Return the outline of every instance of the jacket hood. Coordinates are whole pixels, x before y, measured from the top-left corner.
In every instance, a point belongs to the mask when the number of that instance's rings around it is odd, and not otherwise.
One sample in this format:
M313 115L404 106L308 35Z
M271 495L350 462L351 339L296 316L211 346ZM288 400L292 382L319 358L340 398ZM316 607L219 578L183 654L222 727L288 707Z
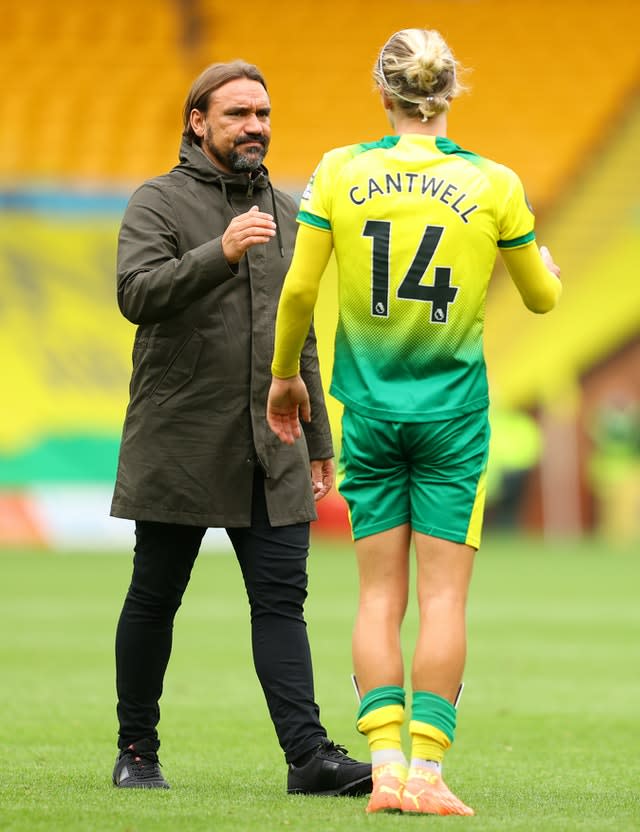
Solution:
M269 179L268 170L262 165L249 175L242 173L229 174L217 168L201 149L198 145L192 145L187 138L183 138L180 147L179 157L180 162L173 170L182 173L203 182L218 184L224 190L236 190L246 192L249 188L249 181L253 185L252 190L269 188Z

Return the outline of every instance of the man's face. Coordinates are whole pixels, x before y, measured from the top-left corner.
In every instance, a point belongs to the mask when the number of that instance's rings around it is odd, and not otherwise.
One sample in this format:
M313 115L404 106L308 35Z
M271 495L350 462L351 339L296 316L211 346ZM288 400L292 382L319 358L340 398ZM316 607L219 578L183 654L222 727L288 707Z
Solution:
M212 93L206 114L200 114L193 125L195 130L202 138L202 149L216 166L229 173L255 170L261 165L269 146L271 132L270 123L270 102L266 89L258 82L244 77L230 81Z

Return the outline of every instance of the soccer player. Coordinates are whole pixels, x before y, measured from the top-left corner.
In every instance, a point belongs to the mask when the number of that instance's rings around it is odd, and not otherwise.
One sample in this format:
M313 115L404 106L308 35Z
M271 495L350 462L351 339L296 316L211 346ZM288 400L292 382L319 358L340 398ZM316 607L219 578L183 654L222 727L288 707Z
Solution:
M310 324L320 279L333 249L339 271L339 313L331 393L344 404L340 491L348 502L360 576L360 597L353 637L353 664L362 695L356 727L367 736L372 758L374 787L366 811L400 810L407 813L472 815L473 811L450 791L442 779L442 761L455 736L456 701L466 657L466 600L475 552L480 545L489 436L487 379L482 345L486 291L498 248L527 308L539 314L553 309L560 294L559 270L548 251L535 243L534 218L518 176L508 168L463 149L446 136L449 104L460 92L459 67L447 44L436 30L404 29L391 36L380 52L373 74L394 133L380 140L333 149L323 157L304 192L298 216L299 234L279 305L267 418L272 429L286 444L301 441L300 419L310 420L309 397L299 373L299 355ZM419 631L411 668L410 755L408 762L400 744L406 697L400 631L408 601L410 543L413 539L416 551Z

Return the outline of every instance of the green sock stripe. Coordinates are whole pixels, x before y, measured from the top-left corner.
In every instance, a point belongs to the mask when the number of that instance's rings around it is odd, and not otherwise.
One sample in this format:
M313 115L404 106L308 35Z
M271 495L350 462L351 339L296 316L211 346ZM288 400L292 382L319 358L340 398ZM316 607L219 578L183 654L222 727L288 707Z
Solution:
M358 721L371 711L389 705L401 705L404 709L405 701L405 692L403 688L396 686L382 686L371 690L365 694L361 701L357 716Z
M432 725L441 730L453 743L456 727L456 710L450 702L439 695L430 692L418 691L413 693L412 712L412 720Z

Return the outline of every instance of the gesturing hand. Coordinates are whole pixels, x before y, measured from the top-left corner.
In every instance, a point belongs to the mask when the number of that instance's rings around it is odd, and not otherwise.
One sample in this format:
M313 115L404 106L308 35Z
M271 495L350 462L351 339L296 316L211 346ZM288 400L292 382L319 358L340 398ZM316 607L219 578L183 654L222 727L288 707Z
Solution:
M301 377L297 375L286 379L273 378L267 402L267 422L272 430L283 443L292 445L301 435L301 428L299 417L308 422L311 418L309 395L305 384Z
M260 211L257 206L253 206L249 211L234 217L222 236L222 250L227 261L233 264L238 263L248 249L257 244L267 243L276 234L276 225L271 215Z

